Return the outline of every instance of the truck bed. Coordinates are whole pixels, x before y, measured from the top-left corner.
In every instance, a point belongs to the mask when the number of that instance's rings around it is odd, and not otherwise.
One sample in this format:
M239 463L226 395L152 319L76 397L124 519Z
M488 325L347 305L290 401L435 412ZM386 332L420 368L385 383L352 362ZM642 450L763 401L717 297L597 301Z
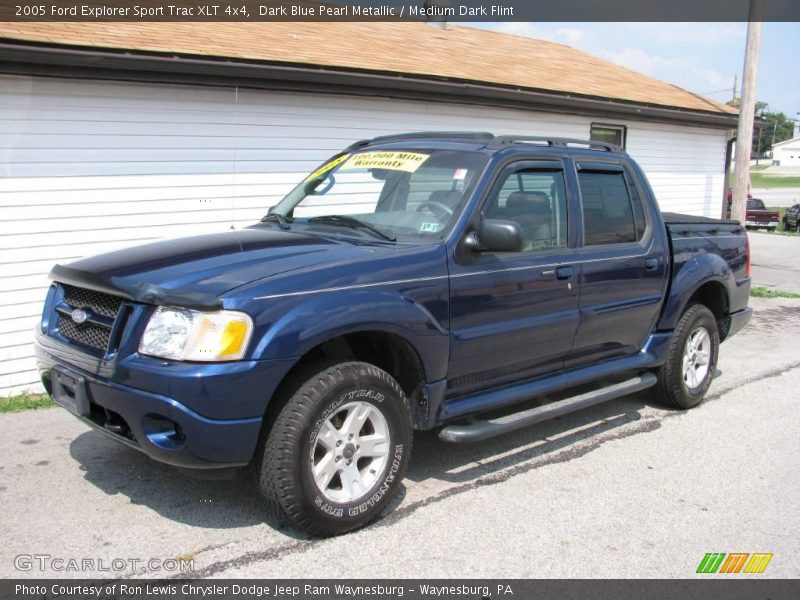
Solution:
M678 213L668 213L662 213L663 220L667 226L685 224L689 225L700 224L712 224L733 225L740 226L740 221L719 219Z
M685 295L687 291L699 288L703 281L694 281L701 273L704 278L714 273L723 278L724 284L720 284L720 291L726 289L728 300L727 312L732 313L745 309L748 303L749 285L743 285L749 279L747 270L749 250L745 228L739 221L718 219L673 213L661 213L670 240L672 259L670 283L667 306L662 317L661 328L670 328L675 325L679 311L675 308L685 306L689 298ZM727 334L727 324L723 323L720 334L723 339Z

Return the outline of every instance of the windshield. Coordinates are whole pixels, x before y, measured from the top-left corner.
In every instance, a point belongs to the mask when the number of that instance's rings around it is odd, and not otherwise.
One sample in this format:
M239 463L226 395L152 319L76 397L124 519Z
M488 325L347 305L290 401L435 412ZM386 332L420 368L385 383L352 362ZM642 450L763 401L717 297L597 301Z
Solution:
M747 208L754 210L765 210L765 205L763 201L759 199L753 199L747 201Z
M358 229L364 234L372 233L385 239L407 236L440 238L455 221L472 186L488 160L486 156L477 152L441 150L367 151L340 155L327 162L311 174L270 211L277 218L284 216L286 223L297 222L319 226Z

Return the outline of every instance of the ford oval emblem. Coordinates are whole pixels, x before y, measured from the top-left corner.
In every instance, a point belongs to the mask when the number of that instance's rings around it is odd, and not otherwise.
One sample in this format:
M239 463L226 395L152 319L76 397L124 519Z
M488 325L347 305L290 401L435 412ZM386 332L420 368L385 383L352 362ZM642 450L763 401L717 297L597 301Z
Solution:
M89 317L88 313L84 310L80 308L75 308L70 314L73 321L77 324L81 324L87 321L88 317Z

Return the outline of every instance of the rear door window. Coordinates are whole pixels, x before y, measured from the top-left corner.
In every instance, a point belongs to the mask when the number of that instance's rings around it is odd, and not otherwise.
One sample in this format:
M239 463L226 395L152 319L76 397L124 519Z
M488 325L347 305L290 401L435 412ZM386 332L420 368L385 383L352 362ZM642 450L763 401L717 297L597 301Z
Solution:
M580 165L578 175L582 204L584 227L584 244L588 246L638 242L642 239L646 226L644 213L640 198L633 185L629 186L621 166L597 167L590 165Z

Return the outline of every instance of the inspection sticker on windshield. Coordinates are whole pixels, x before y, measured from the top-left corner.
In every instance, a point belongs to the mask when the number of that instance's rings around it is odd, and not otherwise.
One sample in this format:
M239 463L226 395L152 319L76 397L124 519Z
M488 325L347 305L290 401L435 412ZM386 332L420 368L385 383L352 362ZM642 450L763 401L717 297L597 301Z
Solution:
M459 168L455 170L453 177L454 180L464 180L466 177L468 170L469 169L463 168Z
M306 179L311 180L316 178L334 168L338 165L345 161L345 160L352 155L348 154L345 154L326 163L308 176Z
M373 168L402 171L412 173L416 171L429 157L430 155L418 153L402 152L374 151L356 154L351 156L349 160L342 165L341 170L349 170L369 168Z
M435 233L439 231L440 224L436 223L426 222L420 226L420 232L423 233L427 232L431 233Z

